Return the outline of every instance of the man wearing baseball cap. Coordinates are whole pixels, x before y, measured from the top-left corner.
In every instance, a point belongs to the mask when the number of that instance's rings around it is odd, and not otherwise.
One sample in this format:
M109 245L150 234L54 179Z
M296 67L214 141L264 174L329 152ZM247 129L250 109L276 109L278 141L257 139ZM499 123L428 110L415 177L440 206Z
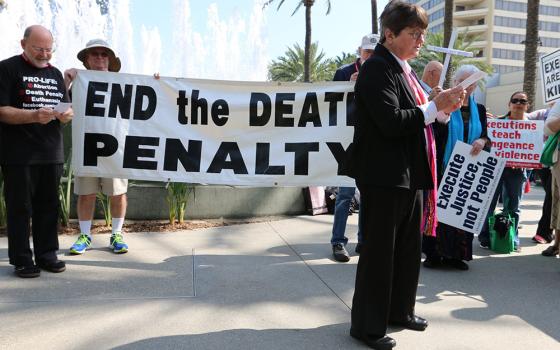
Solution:
M91 245L92 240L91 233L91 228L97 192L101 192L110 197L110 208L112 216L112 234L110 240L110 245L114 253L127 253L128 245L124 242L122 232L127 204L127 199L126 195L128 183L128 179L83 177L76 177L74 181L74 191L78 196L77 211L80 229L80 236L70 249L70 254L83 254ZM77 57L88 70L118 72L121 67L121 62L107 42L101 39L93 39L88 42L85 48L78 52ZM64 76L67 89L75 78L78 71L73 68L65 71Z
M334 218L331 241L333 257L336 261L343 262L348 262L350 259L349 254L345 247L349 239L345 235L345 230L348 217L350 210L350 205L356 191L356 187L339 187L336 197L334 214ZM356 81L361 66L373 53L373 51L379 39L379 35L373 34L368 34L362 38L361 46L358 48L359 56L355 62L343 66L336 70L333 81ZM358 243L354 251L359 254L362 240L361 229L361 215L358 220ZM348 114L353 113L353 109L348 109Z

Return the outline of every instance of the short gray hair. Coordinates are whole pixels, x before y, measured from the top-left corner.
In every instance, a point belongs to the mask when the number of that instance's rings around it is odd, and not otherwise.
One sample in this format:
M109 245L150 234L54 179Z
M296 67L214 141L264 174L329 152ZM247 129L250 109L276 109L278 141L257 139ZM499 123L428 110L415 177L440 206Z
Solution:
M466 65L461 65L456 71L454 74L453 78L453 82L456 82L461 76L465 75L469 76L480 71L480 69L473 65L469 64L464 64Z

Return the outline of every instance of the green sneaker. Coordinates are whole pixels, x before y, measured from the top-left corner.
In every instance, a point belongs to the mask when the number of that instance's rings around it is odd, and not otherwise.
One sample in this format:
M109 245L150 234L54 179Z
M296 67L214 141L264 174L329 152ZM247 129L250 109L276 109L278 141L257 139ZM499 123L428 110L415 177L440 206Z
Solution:
M76 242L71 246L69 250L70 254L76 255L83 254L91 245L91 239L88 235L81 233Z
M128 252L128 245L124 242L122 234L119 230L113 235L111 236L110 241L110 245L113 249L114 254L115 253L120 254Z

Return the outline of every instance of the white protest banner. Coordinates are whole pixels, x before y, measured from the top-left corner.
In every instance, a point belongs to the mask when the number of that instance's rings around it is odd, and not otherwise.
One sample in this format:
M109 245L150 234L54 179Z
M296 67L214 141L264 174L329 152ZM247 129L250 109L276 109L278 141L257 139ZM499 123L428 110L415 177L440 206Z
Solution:
M294 83L239 82L168 78L92 71L79 71L73 85L73 154L72 163L76 176L116 177L143 180L254 186L309 186L313 185L356 186L351 178L339 175L339 166L353 137L353 121L348 119L346 112L353 98L353 82Z
M540 158L543 147L543 130L544 122L541 120L520 120L498 119L488 119L487 122L488 135L492 141L492 151L497 157L507 160L506 166L511 167L537 168L541 168Z
M546 55L541 56L540 60L541 84L542 87L544 104L547 104L560 98L560 49Z
M476 234L480 233L495 191L505 166L505 160L500 159L486 151L482 151L476 156L470 155L472 146L459 141L455 146L438 188L437 213L438 221L465 231Z

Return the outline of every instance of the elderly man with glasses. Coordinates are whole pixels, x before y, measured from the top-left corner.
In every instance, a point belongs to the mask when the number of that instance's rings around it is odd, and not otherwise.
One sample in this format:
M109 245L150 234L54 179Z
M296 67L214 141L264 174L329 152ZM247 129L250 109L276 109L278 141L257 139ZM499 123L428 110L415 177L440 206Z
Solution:
M78 196L77 213L81 232L77 240L70 248L70 254L83 254L92 244L91 229L97 192L101 192L110 197L110 209L112 216L112 233L109 244L114 253L120 254L128 252L128 245L124 242L122 231L126 211L127 201L126 195L128 183L128 179L111 178L75 177L74 191ZM92 39L85 46L76 56L88 70L118 72L122 66L120 60L105 40L99 39ZM73 68L65 71L65 81L68 89L79 71Z
M60 103L68 101L62 73L49 63L53 52L53 36L49 30L39 25L34 25L26 28L21 44L23 53L4 60L0 62L0 161L3 171L7 219L9 262L15 266L15 275L24 278L39 277L41 269L56 273L65 271L65 262L57 259L57 251L59 247L57 234L59 202L58 191L64 160L61 124L70 121L73 115L73 110ZM33 240L33 252L30 247L29 237L32 230Z

